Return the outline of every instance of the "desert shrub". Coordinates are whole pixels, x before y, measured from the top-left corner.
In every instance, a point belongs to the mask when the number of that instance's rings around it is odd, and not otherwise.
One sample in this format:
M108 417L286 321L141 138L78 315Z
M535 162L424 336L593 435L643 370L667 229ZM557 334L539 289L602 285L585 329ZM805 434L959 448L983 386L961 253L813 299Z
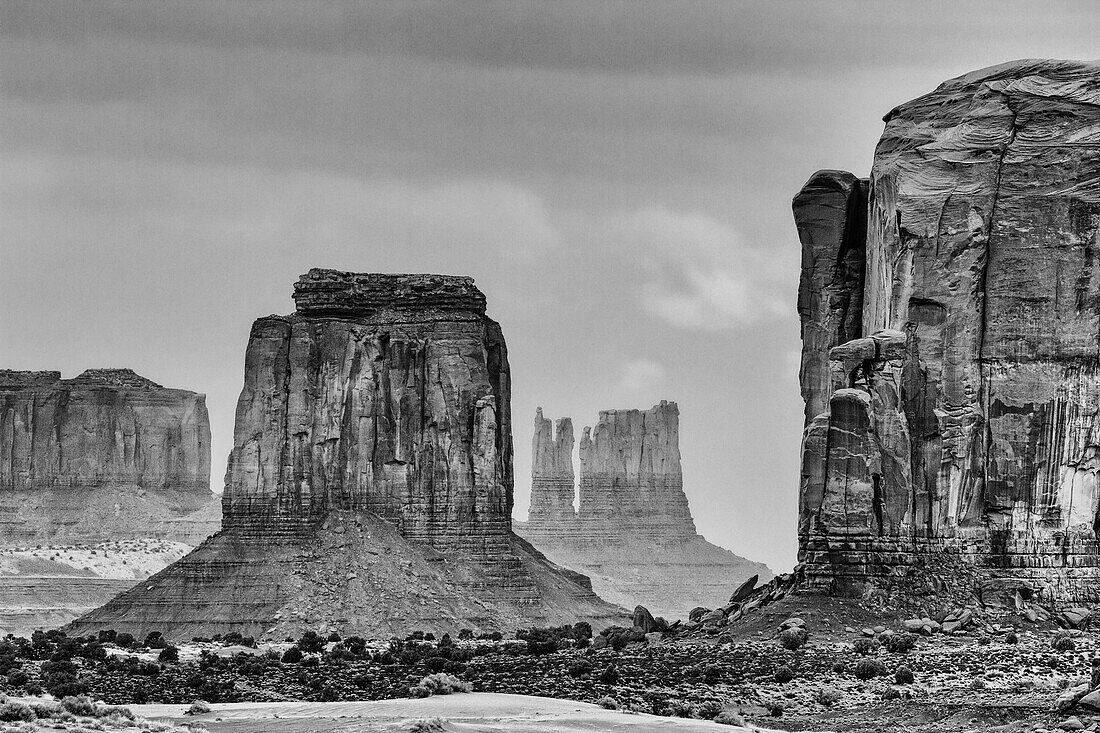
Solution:
M12 701L8 701L0 704L0 721L7 721L12 722L17 721L34 722L37 717L32 707L26 704Z
M588 622L582 621L574 624L572 632L573 638L577 640L586 639L591 639L593 636L593 631L591 626Z
M331 631L327 639L328 642L336 643L341 641L341 637L339 633L335 631Z
M302 651L296 646L292 646L285 651L280 660L285 663L298 663L302 661L303 657Z
M663 712L666 716L682 718L692 718L694 715L694 709L692 705L686 701L674 700L667 705Z
M901 698L901 692L895 687L888 687L882 694L882 699L887 700L893 700Z
M970 688L973 690L978 691L987 689L988 685L986 681L980 677L976 677L971 683Z
M826 707L831 707L839 701L841 696L840 692L834 688L828 687L818 689L814 694L813 698L816 702Z
M775 717L781 717L785 710L785 705L782 701L776 700L768 701L763 704L768 711L770 716Z
M158 661L166 663L177 663L179 660L179 653L178 648L172 645L168 645L161 650L158 656Z
M442 718L438 717L434 717L429 719L420 719L413 721L408 729L409 733L434 733L445 730L446 721Z
M620 679L620 675L616 666L612 663L607 666L600 674L599 681L604 684L611 685L617 685Z
M143 646L150 649L162 649L168 647L168 641L163 636L161 632L153 631L148 634L143 642Z
M852 670L854 675L861 680L868 680L874 677L884 675L887 671L882 661L876 658L869 657L865 657L857 661Z
M115 630L111 629L112 630L102 630L97 633L97 638L100 643L111 643L115 642L118 635Z
M1010 631L1005 637L1005 643L1007 644L1014 645L1019 643L1019 639L1016 633Z
M877 653L881 645L876 639L862 637L852 642L852 649L857 653L865 656Z
M694 716L700 719L709 720L715 719L722 712L723 708L722 704L715 700L711 700L699 704L694 709Z
M1076 649L1076 644L1072 637L1062 632L1059 632L1052 642L1053 648L1057 651L1063 652L1068 651L1072 651Z
M832 665L832 671L837 674L844 674L848 671L847 668L847 664L843 660L839 660Z
M191 704L185 712L184 715L200 715L212 712L211 705L204 700L196 699Z
M778 639L782 646L789 650L796 650L803 646L808 640L809 636L805 629L799 628L789 628L779 633Z
M324 685L320 691L319 697L319 701L324 702L334 702L339 700L340 696L337 690L331 685Z
M372 679L369 675L361 674L352 678L352 684L361 689L368 689L372 683Z
M917 639L917 635L907 632L902 632L884 635L881 642L883 646L889 653L902 654L909 652L915 647Z
M125 649L130 648L134 645L135 639L133 635L129 633L124 632L116 635L114 643L121 648Z
M466 628L462 628L458 633L458 640L472 640L474 637L474 633L472 629Z
M903 685L911 684L914 682L915 678L914 674L910 668L906 666L900 666L895 672L894 678L896 684Z
M441 695L450 694L454 692L470 692L472 688L470 684L446 673L439 673L426 676L415 686L409 688L409 696L415 698L422 698L437 694Z
M745 726L746 724L744 719L740 713L728 710L724 710L714 718L714 722L721 724L735 726Z
M29 675L21 669L16 669L7 676L7 684L13 687L20 687L26 684L29 680Z
M322 651L325 646L325 640L315 631L310 630L305 632L295 645L304 653L317 653Z
M320 666L320 661L318 657L310 657L303 659L300 666L307 668L314 668Z
M567 670L569 675L575 678L583 677L591 673L594 669L594 665L590 660L583 658L579 658L570 663Z
M618 701L614 698L610 696L604 696L597 700L596 704L605 709L612 710L617 710L619 706Z
M47 692L55 697L60 698L83 695L87 692L88 686L84 683L78 680L75 675L66 673L57 673L46 675L43 679L44 686Z
M794 679L794 674L789 666L785 665L778 667L774 673L773 677L776 682L782 684L788 683Z
M90 697L84 696L66 696L60 702L60 709L77 716L98 717L98 709L95 703Z

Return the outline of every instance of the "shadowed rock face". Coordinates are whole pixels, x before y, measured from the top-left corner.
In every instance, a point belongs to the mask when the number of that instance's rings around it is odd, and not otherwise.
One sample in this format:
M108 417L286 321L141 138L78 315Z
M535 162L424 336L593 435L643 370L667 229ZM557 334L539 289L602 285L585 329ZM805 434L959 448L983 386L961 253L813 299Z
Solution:
M580 445L579 511L574 511L573 430L570 418L558 419L556 432L538 409L533 440L532 491L529 521L516 530L555 561L591 576L596 593L623 606L643 604L659 615L685 618L692 607L720 605L729 596L729 589L755 573L770 577L768 569L709 543L697 534L683 487L678 437L679 417L677 404L664 401L649 410L602 410L595 428L584 428Z
M470 278L432 275L383 275L311 270L295 284L296 314L257 319L250 336L223 501L223 531L186 558L78 622L76 628L162 628L179 635L235 628L259 634L328 624L360 635L414 628L452 630L465 626L491 629L586 618L606 623L623 612L595 597L585 577L555 567L511 532L512 480L509 361L499 325L485 315L485 300Z
M793 202L804 254L798 304L803 324L802 386L806 409L800 512L800 558L812 583L838 591L910 564L921 554L948 548L989 569L994 586L1027 586L1061 599L1100 601L1097 539L1100 354L1100 64L1023 60L967 74L889 112L867 186L850 174L825 170L814 175Z
M182 390L165 388L126 369L93 369L73 379L61 379L60 372L25 372L0 370L0 543L91 543L140 537L161 537L196 544L217 528L208 522L187 519L215 497L210 491L210 433L204 395Z

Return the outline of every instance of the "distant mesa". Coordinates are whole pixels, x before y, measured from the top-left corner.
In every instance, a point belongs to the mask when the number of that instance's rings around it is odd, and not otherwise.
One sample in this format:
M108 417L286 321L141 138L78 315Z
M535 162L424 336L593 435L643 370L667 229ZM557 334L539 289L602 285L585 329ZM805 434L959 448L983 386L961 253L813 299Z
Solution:
M555 426L537 409L532 449L532 491L528 522L516 525L516 530L556 562L591 576L593 587L600 596L624 606L644 605L656 614L669 618L686 618L692 607L722 605L732 589L752 575L771 578L768 568L709 543L697 533L683 488L679 442L679 411L675 402L663 401L649 410L602 410L595 428L584 428L580 442L579 509L573 507L577 492L573 464L574 435L571 418L560 418Z
M510 530L513 497L510 374L504 337L498 324L485 315L485 299L470 278L441 275L362 274L313 269L295 285L296 314L258 318L250 334L223 501L222 530L188 556L73 624L80 633L109 628L142 633L155 628L177 637L231 631L279 637L321 626L378 638L411 630L511 629L536 624L621 621L627 612L597 598L584 576L556 566Z
M939 557L958 557L981 569L974 581L984 603L1096 602L1100 577L1100 413L1100 256L1100 63L1026 59L962 75L889 112L868 180L834 169L816 172L794 199L794 215L803 252L798 308L802 323L801 391L806 404L799 517L799 555L806 586L831 593L862 594L868 584L905 576Z
M0 633L22 634L63 624L99 605L170 562L217 530L220 518L219 497L210 492L210 433L204 395L163 387L129 369L90 369L71 379L62 379L59 371L0 371Z
M88 543L151 537L196 544L216 529L216 523L188 517L215 499L210 490L210 430L204 395L184 390L165 388L127 369L89 369L73 379L62 379L59 371L0 371L0 544Z

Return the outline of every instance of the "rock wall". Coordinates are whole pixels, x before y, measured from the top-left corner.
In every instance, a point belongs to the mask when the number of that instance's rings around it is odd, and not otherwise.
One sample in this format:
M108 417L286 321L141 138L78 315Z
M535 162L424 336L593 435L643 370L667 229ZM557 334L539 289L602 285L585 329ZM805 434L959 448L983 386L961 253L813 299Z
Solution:
M93 369L73 379L61 379L60 372L25 372L0 370L0 544L99 542L140 537L159 537L183 541L195 538L194 521L178 532L174 523L200 512L214 497L210 490L210 433L204 395L182 390L165 388L126 369ZM204 531L198 541L216 529L216 521Z
M590 576L597 594L622 606L644 605L660 615L685 618L692 607L720 602L729 595L729 587L756 573L771 577L768 569L709 543L697 533L683 487L679 441L679 415L677 403L664 401L649 410L602 410L595 428L584 427L580 444L579 510L574 509L573 432L570 418L558 419L556 432L539 408L536 414L532 456L532 495L528 523L516 525L518 532L556 562Z
M799 302L803 334L802 387L806 410L799 526L800 554L810 584L836 592L856 590L869 579L899 573L928 553L949 549L988 570L987 591L1023 589L1058 599L1100 602L1100 547L1097 542L1100 364L1100 64L1056 61L1019 61L964 75L889 112L868 183L836 170L816 173L793 201L803 255Z
M510 531L513 488L509 365L500 325L485 315L485 299L469 277L361 274L314 269L295 284L296 314L258 318L250 335L223 500L223 530L189 556L76 624L80 628L158 627L180 635L234 628L262 634L289 626L332 625L353 633L377 634L382 614L389 632L417 628L453 631L465 625L484 629L583 618L600 622L623 612L595 597L586 578L554 567ZM424 575L424 584L405 582L410 573Z

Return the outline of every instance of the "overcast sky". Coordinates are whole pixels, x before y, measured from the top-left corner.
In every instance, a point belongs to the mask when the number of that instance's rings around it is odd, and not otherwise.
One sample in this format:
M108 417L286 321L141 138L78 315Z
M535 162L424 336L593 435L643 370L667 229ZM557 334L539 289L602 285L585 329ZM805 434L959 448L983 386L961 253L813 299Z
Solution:
M126 366L162 384L205 392L212 422L214 485L220 491L249 327L259 315L292 312L292 283L311 266L359 271L456 273L474 276L508 339L513 376L518 517L527 513L533 411L591 426L599 409L650 406L662 398L679 402L685 486L700 532L720 545L784 571L794 564L801 406L797 378L799 326L794 306L800 254L789 201L813 171L829 166L867 175L885 112L954 75L1020 57L1100 57L1100 5L1093 3L652 2L110 3L0 2L0 368L59 369L69 377L88 367Z

